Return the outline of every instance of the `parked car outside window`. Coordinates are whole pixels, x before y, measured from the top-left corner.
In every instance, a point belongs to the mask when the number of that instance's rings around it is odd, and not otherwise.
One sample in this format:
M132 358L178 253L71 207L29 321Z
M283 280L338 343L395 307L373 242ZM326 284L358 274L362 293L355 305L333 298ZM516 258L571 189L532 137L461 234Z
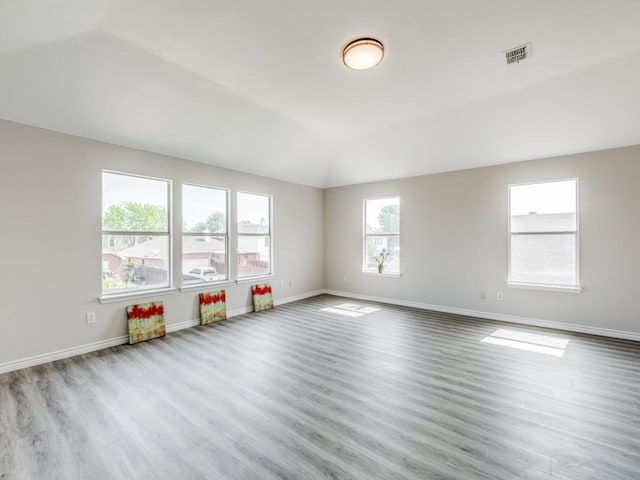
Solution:
M217 270L213 267L204 266L206 267L196 267L191 270L184 276L194 280L197 279L208 281L216 280Z

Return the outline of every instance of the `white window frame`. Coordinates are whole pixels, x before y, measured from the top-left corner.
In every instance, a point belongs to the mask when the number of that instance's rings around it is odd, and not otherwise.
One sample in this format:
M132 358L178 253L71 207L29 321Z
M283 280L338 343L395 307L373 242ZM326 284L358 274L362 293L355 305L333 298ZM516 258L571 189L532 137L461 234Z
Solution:
M274 276L274 253L273 230L274 202L273 195L259 192L254 192L240 190L236 191L235 214L235 231L236 243L235 247L236 251L236 282L241 283L254 279ZM267 197L269 201L269 230L268 234L262 233L252 233L250 234L238 232L238 210L239 206L238 195L244 194ZM240 252L238 251L240 243L239 238L244 237L269 237L269 272L253 275L240 275L237 269L239 262L239 256Z
M399 271L391 273L383 271L381 274L375 269L367 269L367 240L369 236L376 237L398 237L398 245L401 246L401 214L398 220L398 229L397 233L367 233L367 202L369 201L389 199L398 199L398 203L401 213L400 202L400 195L389 195L385 196L364 198L362 211L363 215L363 232L362 255L362 274L374 274L378 276L382 275L392 277L401 277L400 262L399 263Z
M181 187L181 204L184 211L184 205L183 186L187 186L211 189L225 192L225 205L226 231L224 234L218 233L212 233L208 234L191 232L185 232L181 223L181 229L182 237L187 236L225 236L225 262L226 270L224 279L208 281L207 280L186 284L181 280L181 289L186 289L197 288L208 285L217 284L224 284L229 283L230 277L230 237L229 233L230 229L230 190L226 188L192 183L186 182L182 182ZM181 263L184 262L184 247L180 253Z
M105 169L101 170L101 187L102 185L102 175L105 173L145 179L164 182L167 186L167 231L165 232L103 230L101 225L101 236L108 235L131 235L166 236L168 240L167 267L167 285L152 285L148 287L143 287L128 291L121 291L105 293L101 286L101 294L99 298L102 303L109 303L109 299L151 296L156 293L163 292L167 292L173 290L173 231L172 227L173 215L173 182L169 179L127 172ZM101 269L101 278L102 276L102 267Z
M507 264L507 286L513 288L517 288L575 293L579 293L584 290L581 286L580 271L580 253L579 248L580 244L579 211L579 182L577 177L567 178L512 184L508 184L507 189L507 214L508 218L507 235L508 241ZM544 283L511 281L511 275L512 271L511 266L511 241L513 235L553 235L556 234L575 234L575 271L576 285L548 284ZM576 189L575 193L576 197L576 227L575 231L558 231L530 232L512 233L511 228L511 188L521 186L546 184L566 181L575 181Z

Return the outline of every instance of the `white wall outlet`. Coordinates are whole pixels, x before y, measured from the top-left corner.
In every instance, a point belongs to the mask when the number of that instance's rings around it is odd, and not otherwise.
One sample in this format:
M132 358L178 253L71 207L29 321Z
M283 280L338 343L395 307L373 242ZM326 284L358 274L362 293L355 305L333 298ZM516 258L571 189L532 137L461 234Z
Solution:
M283 288L284 286L284 280L280 280L280 288Z
M86 315L86 323L89 324L94 324L96 321L96 313L94 312L87 312Z
M482 300L486 300L486 291L482 290L481 290L479 294L480 299Z
M503 292L497 292L497 299L501 301L504 299L504 295Z

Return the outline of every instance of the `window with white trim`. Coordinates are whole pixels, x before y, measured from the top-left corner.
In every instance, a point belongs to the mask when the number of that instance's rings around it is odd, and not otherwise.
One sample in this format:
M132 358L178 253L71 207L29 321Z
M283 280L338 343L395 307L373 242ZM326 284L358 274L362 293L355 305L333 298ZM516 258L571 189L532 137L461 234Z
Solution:
M578 231L577 198L577 179L544 182L509 186L509 282L513 284L556 287L579 287Z
M187 285L227 280L228 276L228 190L198 185L182 184L182 284Z
M102 176L102 295L105 296L167 287L171 286L171 252L170 207L171 181L109 171L103 171Z
M400 200L398 196L391 197L370 199L364 199L364 231L363 254L363 271L391 274L400 274Z
M271 225L272 211L272 199L271 195L237 192L237 272L238 278L266 275L272 274L272 229Z

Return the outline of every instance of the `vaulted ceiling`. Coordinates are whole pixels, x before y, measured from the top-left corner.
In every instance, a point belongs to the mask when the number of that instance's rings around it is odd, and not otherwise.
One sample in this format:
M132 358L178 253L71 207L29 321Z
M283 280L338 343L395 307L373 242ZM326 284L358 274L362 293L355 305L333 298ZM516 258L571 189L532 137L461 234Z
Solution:
M185 0L0 0L0 118L303 184L324 187L432 173L640 143L640 3L636 0L415 0L411 1ZM340 61L344 44L360 36L374 36L385 44L385 59L370 71L350 71ZM530 42L533 55L522 63L506 66L503 51Z

